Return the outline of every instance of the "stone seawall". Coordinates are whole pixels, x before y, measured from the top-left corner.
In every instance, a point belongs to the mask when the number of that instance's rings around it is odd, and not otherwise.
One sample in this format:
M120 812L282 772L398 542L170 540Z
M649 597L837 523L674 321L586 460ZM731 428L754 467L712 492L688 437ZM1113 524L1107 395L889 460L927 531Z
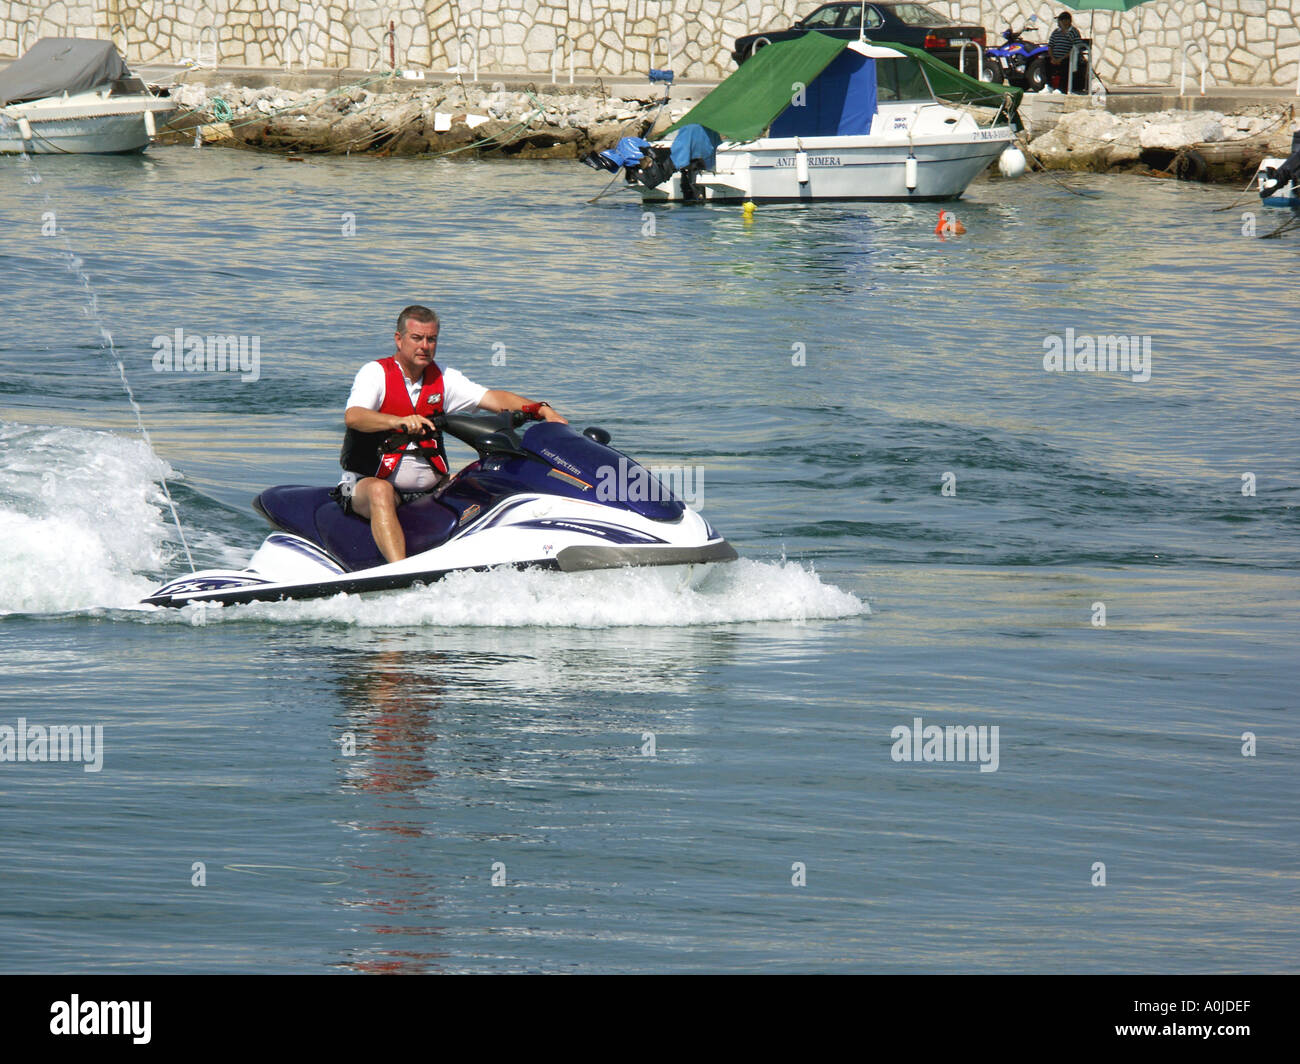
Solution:
M784 26L818 6L816 0L780 3L765 0L284 0L0 0L0 55L16 56L41 35L111 36L132 63L181 63L188 58L209 65L373 70L390 66L428 71L462 70L531 75L549 81L552 72L606 77L643 75L651 66L672 68L680 78L720 79L735 69L729 54L736 36ZM1179 76L1185 44L1191 48L1188 70L1194 78L1205 63L1209 85L1295 86L1300 73L1300 28L1290 0L1225 0L1218 4L1152 0L1128 12L1080 12L1075 21L1085 35L1095 26L1097 74L1110 85L1169 84ZM958 19L981 23L994 43L1007 25L1019 27L1035 12L1043 22L1042 40L1058 7L1029 0L930 0L933 7Z

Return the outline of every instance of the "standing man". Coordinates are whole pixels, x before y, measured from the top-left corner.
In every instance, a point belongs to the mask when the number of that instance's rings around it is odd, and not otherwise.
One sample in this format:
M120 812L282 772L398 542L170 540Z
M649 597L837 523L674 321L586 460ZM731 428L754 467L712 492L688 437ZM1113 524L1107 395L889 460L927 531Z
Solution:
M1057 27L1050 35L1048 45L1049 53L1050 83L1053 88L1059 89L1063 80L1068 76L1070 54L1076 43L1082 39L1078 31L1072 24L1072 17L1069 12L1062 12L1057 19ZM1073 86L1068 86L1069 91L1073 91Z
M423 305L406 306L397 319L394 356L366 363L357 374L345 410L346 431L340 460L345 472L339 487L339 500L345 511L369 519L377 547L389 563L406 558L405 537L396 513L401 503L436 490L450 475L441 434L429 418L442 414L481 409L494 412L523 411L549 421L568 423L545 402L531 402L512 392L479 387L454 369L442 370L434 360L439 332L438 314ZM385 438L398 430L413 434L427 433L427 437L391 453L378 453Z

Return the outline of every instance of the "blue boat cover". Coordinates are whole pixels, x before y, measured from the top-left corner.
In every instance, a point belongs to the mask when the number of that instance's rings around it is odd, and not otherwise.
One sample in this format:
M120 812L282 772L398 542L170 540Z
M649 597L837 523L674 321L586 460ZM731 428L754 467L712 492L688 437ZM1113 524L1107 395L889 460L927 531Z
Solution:
M699 124L693 124L682 127L677 133L671 147L671 158L674 168L679 170L685 168L694 160L701 160L705 170L713 170L715 166L716 148L722 139L719 134Z
M868 135L877 107L876 64L874 59L846 48L804 89L802 105L798 98L772 122L770 137L806 137Z
M620 139L615 147L601 151L600 155L608 159L620 167L634 167L640 164L645 152L650 146L649 142L639 137L625 137Z

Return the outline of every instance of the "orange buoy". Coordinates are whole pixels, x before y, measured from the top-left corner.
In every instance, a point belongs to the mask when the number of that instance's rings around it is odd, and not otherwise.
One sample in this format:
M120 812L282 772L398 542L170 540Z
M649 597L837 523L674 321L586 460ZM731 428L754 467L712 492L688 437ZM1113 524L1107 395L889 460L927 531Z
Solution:
M948 234L955 235L962 235L966 233L966 227L956 217L941 209L938 222L935 228L936 235L944 236Z

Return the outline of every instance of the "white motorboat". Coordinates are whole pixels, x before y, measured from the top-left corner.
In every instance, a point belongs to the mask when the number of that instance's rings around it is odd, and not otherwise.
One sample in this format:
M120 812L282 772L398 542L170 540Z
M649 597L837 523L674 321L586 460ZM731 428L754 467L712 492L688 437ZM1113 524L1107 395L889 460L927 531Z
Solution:
M43 154L115 154L145 151L176 106L170 98L152 95L141 81L133 75L111 42L76 38L43 38L0 73L0 152Z
M978 82L916 49L858 41L842 41L811 32L803 37L763 48L654 143L627 137L614 149L589 156L584 162L616 173L620 168L646 201L946 200L960 197L970 182L1012 145L1019 90Z

